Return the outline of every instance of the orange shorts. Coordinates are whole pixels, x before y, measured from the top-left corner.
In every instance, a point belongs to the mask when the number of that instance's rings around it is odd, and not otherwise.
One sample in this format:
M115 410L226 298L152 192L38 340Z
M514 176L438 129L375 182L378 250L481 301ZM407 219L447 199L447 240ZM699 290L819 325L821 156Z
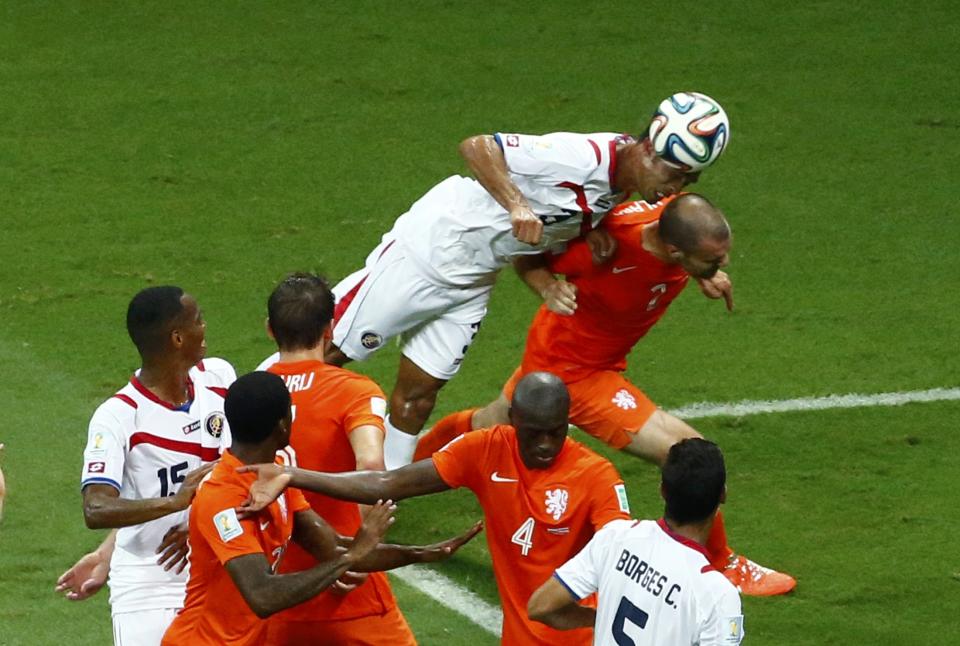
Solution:
M404 617L397 606L393 605L386 614L341 620L293 621L268 620L267 638L265 642L266 646L417 646L417 643Z
M571 383L566 383L571 399L569 419L570 423L616 449L622 449L630 443L633 435L641 429L657 409L656 405L639 389L625 378L622 373L614 371L596 371L583 378ZM521 368L517 368L503 388L503 394L510 400L517 382L524 374Z

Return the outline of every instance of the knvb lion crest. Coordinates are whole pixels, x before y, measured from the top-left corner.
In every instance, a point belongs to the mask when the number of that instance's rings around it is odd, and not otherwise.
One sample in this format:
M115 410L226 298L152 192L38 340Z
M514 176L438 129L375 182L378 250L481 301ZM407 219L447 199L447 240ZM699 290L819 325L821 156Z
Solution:
M558 521L566 511L568 505L569 493L564 489L559 488L552 490L547 490L545 502L546 508L546 512L552 516L553 520Z

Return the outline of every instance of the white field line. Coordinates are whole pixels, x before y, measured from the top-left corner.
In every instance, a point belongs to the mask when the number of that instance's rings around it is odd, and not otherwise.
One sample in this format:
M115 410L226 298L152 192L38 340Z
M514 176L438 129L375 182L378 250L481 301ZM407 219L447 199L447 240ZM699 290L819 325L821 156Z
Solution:
M760 400L748 400L723 404L702 402L667 411L676 416L685 419L693 419L720 416L742 416L758 414L878 406L898 406L910 403L960 400L960 388L937 388L927 390L870 394L850 394L768 401ZM493 635L501 636L502 611L444 576L423 566L411 565L393 571L393 574L409 585L465 617Z
M501 609L488 603L473 593L447 578L426 567L417 565L409 565L390 572L404 582L449 608L462 615L491 634L500 637L503 616Z

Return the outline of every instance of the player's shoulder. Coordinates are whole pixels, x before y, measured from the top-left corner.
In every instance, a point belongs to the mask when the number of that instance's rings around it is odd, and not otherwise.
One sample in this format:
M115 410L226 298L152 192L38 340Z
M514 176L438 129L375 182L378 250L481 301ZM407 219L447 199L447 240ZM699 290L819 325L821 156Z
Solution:
M129 381L127 384L100 404L95 410L91 419L91 424L97 423L111 425L133 424L138 410L142 404L142 397Z
M229 362L224 359L215 357L210 357L202 360L190 370L190 375L194 382L210 389L216 389L225 390L235 381L237 377L235 368Z
M514 151L544 159L551 159L565 166L576 167L586 170L609 164L610 144L618 135L611 133L594 133L586 134L561 131L537 135L513 134L499 133L495 135L506 155Z
M609 460L580 442L568 437L567 441L568 445L567 449L575 460L577 472L582 473L586 472L597 474L614 475L618 480L620 477L619 472Z
M364 394L369 393L383 396L383 392L379 385L371 378L346 368L325 364L323 369L318 372L318 376L327 383L347 393L353 393Z
M609 228L622 228L657 221L662 215L665 208L676 196L671 196L654 203L650 203L643 200L633 200L621 203L612 210L609 218L605 222Z

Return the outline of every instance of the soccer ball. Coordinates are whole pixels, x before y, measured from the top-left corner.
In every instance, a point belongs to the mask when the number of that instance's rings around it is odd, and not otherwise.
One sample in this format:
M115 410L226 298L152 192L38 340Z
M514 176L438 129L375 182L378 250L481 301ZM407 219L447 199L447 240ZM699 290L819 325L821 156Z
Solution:
M691 172L697 172L707 167L719 157L727 145L730 135L729 119L721 106L713 99L703 94L692 92L677 93L662 101L655 113L649 127L649 138L657 155L670 164Z

